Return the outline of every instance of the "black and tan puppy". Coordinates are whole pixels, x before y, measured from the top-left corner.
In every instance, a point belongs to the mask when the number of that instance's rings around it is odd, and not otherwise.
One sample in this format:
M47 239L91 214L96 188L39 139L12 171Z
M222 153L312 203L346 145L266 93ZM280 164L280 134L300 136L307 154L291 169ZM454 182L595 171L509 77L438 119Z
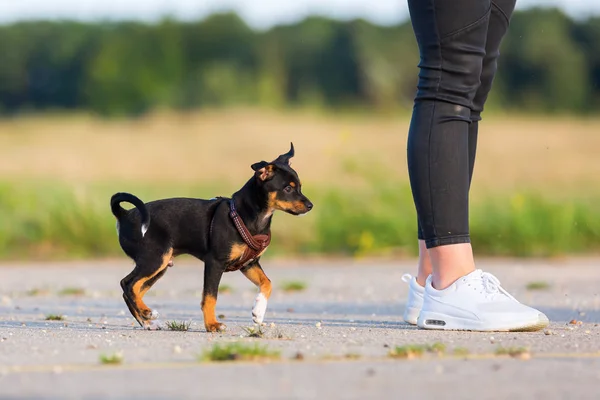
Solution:
M300 181L297 174L290 166L290 158L294 156L293 143L289 152L280 156L270 163L263 161L253 164L254 174L241 189L228 198L216 198L208 200L188 198L171 198L145 203L129 193L117 193L111 197L111 209L116 218L119 242L123 250L136 263L133 271L122 280L123 297L131 313L141 326L147 329L157 328L152 322L159 315L143 302L144 295L165 273L168 267L173 265L173 258L181 254L189 254L205 262L202 308L206 330L210 332L223 330L224 325L217 321L215 314L218 288L223 273L239 270L260 289L252 311L254 323L262 323L271 291L271 282L261 268L260 257L270 243L270 228L272 216L276 209L295 215L307 213L313 206L307 197L302 194ZM137 207L127 211L120 206L121 201L131 203Z

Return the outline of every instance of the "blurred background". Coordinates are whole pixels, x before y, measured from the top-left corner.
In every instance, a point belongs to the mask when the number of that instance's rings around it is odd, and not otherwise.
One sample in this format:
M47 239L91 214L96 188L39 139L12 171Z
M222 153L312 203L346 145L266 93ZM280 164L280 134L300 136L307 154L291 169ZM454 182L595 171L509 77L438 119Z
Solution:
M0 1L0 260L95 258L121 256L108 200L115 191L129 191L148 201L163 197L231 195L251 176L251 163L272 159L288 150L292 140L297 148L293 164L316 208L304 218L276 214L273 243L265 257L411 257L416 255L416 218L407 178L406 139L417 74L418 53L404 0L298 0L288 3L271 0L129 0ZM482 121L471 199L472 243L479 256L551 257L597 253L600 249L600 158L600 2L581 0L520 0L502 49L498 74Z

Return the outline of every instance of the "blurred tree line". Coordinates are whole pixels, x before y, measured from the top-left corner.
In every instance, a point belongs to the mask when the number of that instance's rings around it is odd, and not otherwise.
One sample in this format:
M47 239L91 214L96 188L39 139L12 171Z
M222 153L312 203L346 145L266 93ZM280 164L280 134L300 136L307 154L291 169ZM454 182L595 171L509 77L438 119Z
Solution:
M418 53L410 22L390 27L378 26L362 20L343 22L314 16L294 25L278 26L263 32L252 30L234 13L214 15L198 22L183 22L167 19L155 24L127 22L97 24L70 22L24 22L0 27L0 114L55 109L86 109L105 115L136 115L157 107L180 109L248 104L273 107L302 106L335 108L364 107L381 110L411 107L416 84ZM514 109L524 112L563 112L586 113L600 109L600 16L577 22L556 9L532 9L515 13L508 36L503 43L500 67L489 102L490 108Z

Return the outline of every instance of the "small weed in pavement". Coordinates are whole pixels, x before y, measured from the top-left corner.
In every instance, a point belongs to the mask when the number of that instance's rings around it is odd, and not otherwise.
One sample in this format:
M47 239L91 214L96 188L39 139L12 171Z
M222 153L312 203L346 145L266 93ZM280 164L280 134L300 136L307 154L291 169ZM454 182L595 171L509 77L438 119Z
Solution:
M531 282L526 285L526 289L532 291L539 291L546 290L550 289L550 284L544 281L533 281L535 282Z
M426 346L420 345L407 345L403 346L397 346L389 352L389 356L393 358L399 358L412 359L417 358L422 356L426 349Z
M446 351L446 347L445 344L438 342L436 342L430 345L426 345L427 352L436 353L440 355L444 353Z
M100 356L100 362L101 364L110 365L121 364L123 361L123 357L122 353L118 352L110 355L102 354Z
M280 359L280 351L272 351L267 348L267 346L261 346L257 343L252 344L242 343L228 343L226 344L215 344L212 349L206 351L198 357L200 361L255 361Z
M459 356L466 356L469 354L469 350L467 348L461 347L456 347L453 351L454 355Z
M50 292L49 291L45 289L34 288L26 292L27 296L39 296L46 295Z
M495 355L502 356L507 355L514 358L529 359L531 355L528 349L524 347L513 347L505 348L501 346L496 349Z
M227 293L231 293L233 292L233 288L231 286L224 284L222 285L220 285L218 289L218 293L221 294Z
M413 359L422 356L425 352L434 353L438 355L442 355L446 350L446 346L442 343L436 342L432 344L420 345L413 345L397 346L389 352L389 356L393 358L400 358Z
M254 325L256 326L248 327L242 327L243 330L247 333L247 337L256 338L263 338L265 334L263 330L261 325Z
M191 322L187 322L183 321L182 322L174 321L168 321L167 320L166 325L169 330L176 331L188 331L191 325Z
M58 294L60 296L81 296L85 295L85 289L81 288L73 287L68 287L59 291Z
M299 281L287 281L289 282L284 282L281 287L286 292L296 292L305 290L307 286L305 282Z

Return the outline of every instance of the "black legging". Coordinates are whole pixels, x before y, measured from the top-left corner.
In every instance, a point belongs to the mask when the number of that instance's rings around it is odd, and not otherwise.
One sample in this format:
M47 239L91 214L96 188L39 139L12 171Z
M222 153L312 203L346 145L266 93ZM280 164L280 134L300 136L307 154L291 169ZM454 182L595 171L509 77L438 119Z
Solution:
M418 91L415 100L408 138L408 167L411 187L418 217L418 239L425 240L427 248L444 245L470 242L468 210L468 198L475 158L479 120L496 72L500 43L508 28L510 18L517 0L408 0L411 21L419 46L420 54Z

